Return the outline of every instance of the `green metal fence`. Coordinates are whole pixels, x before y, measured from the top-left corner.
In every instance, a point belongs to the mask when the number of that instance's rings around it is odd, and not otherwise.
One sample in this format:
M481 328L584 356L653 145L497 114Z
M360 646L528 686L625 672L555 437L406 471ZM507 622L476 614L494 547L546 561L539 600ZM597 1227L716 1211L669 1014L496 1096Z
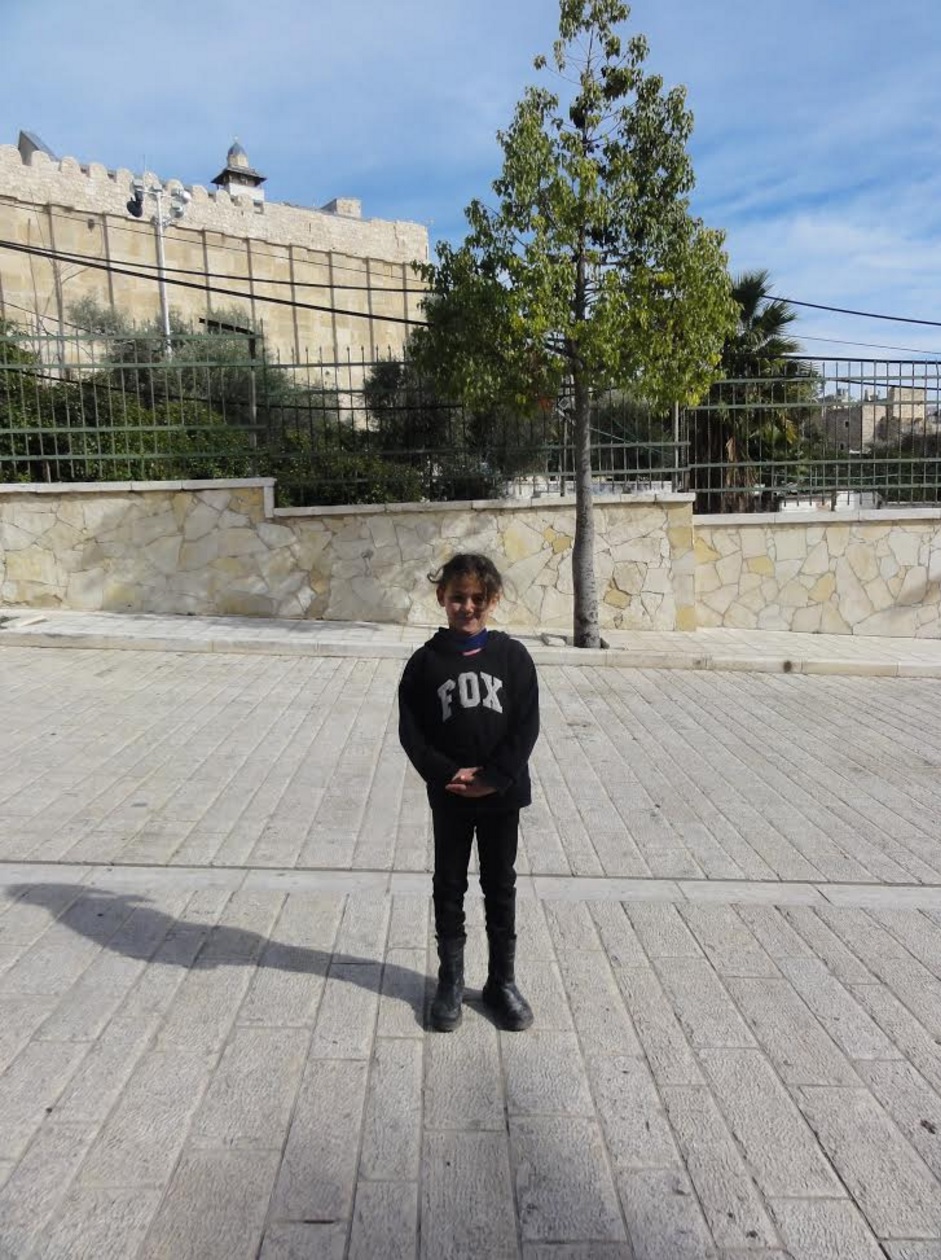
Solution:
M168 347L158 335L114 334L107 337L27 338L19 334L0 336L0 481L49 482L152 480L275 476L281 505L486 498L573 490L572 404L568 397L535 402L529 411L501 407L473 411L438 398L409 363L391 360L277 362L263 353L254 335L234 334L173 337ZM824 507L941 501L940 363L883 363L792 358L753 378L718 382L696 408L655 410L620 393L600 397L592 405L592 455L596 492L672 489L694 491L697 512L770 510L793 505Z

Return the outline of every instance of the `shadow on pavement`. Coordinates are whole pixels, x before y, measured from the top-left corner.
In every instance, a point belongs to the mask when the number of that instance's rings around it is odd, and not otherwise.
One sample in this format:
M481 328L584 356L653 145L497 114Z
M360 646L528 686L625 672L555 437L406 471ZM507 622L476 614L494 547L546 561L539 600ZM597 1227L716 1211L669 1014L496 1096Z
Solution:
M134 959L198 971L235 965L331 977L408 1003L418 1023L423 1026L425 974L390 963L278 941L246 929L176 918L153 906L146 897L80 885L47 883L11 885L3 890L7 899L45 907L55 921L109 950Z

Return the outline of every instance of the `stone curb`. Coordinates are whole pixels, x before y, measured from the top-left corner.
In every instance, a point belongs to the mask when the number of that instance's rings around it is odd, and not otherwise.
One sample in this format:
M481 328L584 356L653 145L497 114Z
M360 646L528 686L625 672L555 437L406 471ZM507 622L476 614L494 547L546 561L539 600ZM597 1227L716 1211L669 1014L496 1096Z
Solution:
M728 654L654 651L614 648L599 650L527 644L534 659L542 665L607 667L709 671L724 671L923 678L941 678L941 662L809 657L742 653ZM105 633L5 630L0 635L0 646L176 652L407 660L416 644L362 639L248 639L237 637L190 638L158 635L136 637Z

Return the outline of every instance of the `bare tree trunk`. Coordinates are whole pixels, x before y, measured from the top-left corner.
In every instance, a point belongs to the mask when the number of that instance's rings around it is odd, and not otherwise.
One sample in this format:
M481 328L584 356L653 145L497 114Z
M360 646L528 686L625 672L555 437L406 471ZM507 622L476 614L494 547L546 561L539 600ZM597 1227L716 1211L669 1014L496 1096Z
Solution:
M590 427L590 396L581 359L581 350L577 342L568 347L573 380L576 516L572 561L574 598L573 621L573 642L576 647L597 648L601 647L598 611L598 599L594 563L594 527ZM576 330L585 323L588 311L586 249L584 229L579 234L573 313Z
M572 559L574 594L574 613L573 640L576 647L597 648L601 647L598 611L598 598L594 562L594 524L591 457L589 392L583 381L581 372L576 368L574 375L574 422L576 517Z

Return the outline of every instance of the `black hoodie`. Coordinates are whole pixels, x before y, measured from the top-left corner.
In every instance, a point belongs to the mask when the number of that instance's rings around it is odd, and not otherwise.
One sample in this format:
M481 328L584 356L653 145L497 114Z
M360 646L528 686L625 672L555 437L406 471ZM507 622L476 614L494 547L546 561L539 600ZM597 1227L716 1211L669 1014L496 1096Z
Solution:
M490 631L482 650L465 656L461 640L443 628L409 658L399 688L399 736L404 750L427 786L430 805L469 804L488 811L517 809L532 803L528 761L539 732L538 684L534 664L524 645L501 631ZM493 795L469 799L444 791L457 769L480 765L480 780L497 790Z

